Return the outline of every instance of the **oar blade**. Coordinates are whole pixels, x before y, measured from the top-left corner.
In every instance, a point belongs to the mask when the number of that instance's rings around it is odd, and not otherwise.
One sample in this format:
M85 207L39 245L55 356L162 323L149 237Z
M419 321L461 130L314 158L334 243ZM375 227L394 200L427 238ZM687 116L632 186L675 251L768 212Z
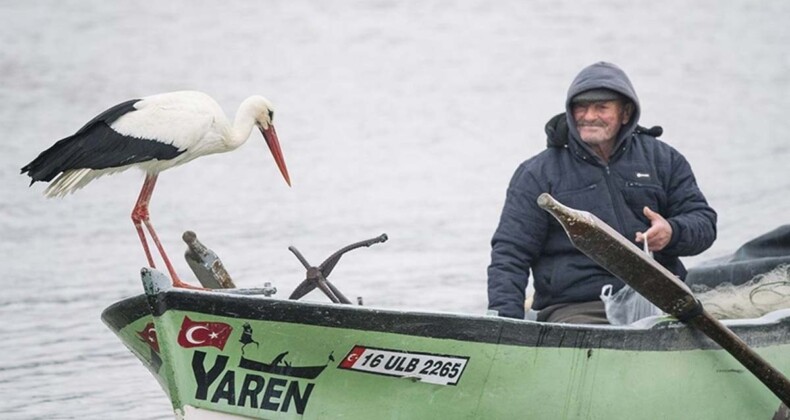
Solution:
M561 224L574 246L594 261L628 284L635 290L665 312L682 319L694 311L699 306L687 285L678 279L665 268L645 254L636 246L594 215L588 212L576 210L563 205L548 194L543 193L538 199L539 206L548 212Z

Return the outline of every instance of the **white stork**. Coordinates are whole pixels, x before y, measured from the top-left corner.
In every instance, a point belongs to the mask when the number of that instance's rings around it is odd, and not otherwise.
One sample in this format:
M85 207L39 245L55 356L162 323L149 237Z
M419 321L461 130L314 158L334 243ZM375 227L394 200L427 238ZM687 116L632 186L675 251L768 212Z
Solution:
M130 100L112 107L95 117L73 135L60 140L21 169L32 178L31 185L37 181L51 182L44 194L49 197L63 196L79 189L98 177L136 167L146 171L146 178L131 216L150 266L155 267L142 226L145 225L171 276L175 287L193 287L180 280L168 258L149 219L148 206L159 172L188 162L200 156L234 150L246 142L254 125L260 129L279 169L289 187L290 180L273 124L273 107L268 100L260 96L251 96L240 104L232 126L216 101L204 93L192 91L179 91Z

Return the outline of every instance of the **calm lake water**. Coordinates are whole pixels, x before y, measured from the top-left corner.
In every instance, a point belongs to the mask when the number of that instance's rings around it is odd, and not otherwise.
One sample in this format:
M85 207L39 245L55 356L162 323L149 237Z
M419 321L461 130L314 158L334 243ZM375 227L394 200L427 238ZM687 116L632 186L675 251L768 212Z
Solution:
M30 188L18 169L55 141L70 134L107 107L127 99L166 91L193 89L209 92L230 115L247 95L263 94L276 103L276 124L294 186L287 188L257 133L236 153L207 157L162 175L151 203L152 220L183 277L188 275L180 234L189 228L219 254L239 287L257 287L271 280L284 298L303 278L303 268L286 248L295 244L314 265L345 244L387 233L390 241L344 256L331 278L347 296L363 296L367 305L484 313L489 240L497 223L507 182L518 163L544 148L543 122L562 110L567 86L581 68L600 59L618 63L630 76L643 103L642 125L664 125L664 140L683 152L692 164L702 189L719 213L719 240L706 254L685 260L690 265L729 253L746 240L787 222L790 214L790 118L790 2L783 0L747 1L601 1L594 4L565 1L342 1L185 2L48 1L0 2L0 125L3 131L0 173L0 248L4 269L0 302L0 417L7 419L172 419L168 401L153 378L100 321L100 312L109 304L142 291L138 273L145 260L129 217L143 178L133 171L102 179L64 200L45 200L41 183Z

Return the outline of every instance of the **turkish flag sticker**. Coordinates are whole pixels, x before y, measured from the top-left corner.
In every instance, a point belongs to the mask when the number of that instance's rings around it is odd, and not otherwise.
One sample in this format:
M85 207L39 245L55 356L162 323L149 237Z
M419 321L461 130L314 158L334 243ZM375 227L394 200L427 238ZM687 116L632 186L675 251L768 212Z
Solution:
M217 348L223 350L226 342L233 328L228 324L217 322L195 322L185 316L178 337L178 343L185 348L212 346Z
M137 333L141 340L149 345L155 352L159 353L159 349L157 337L155 327L152 322L147 324L143 330Z
M361 355L365 352L366 348L358 345L355 345L349 353L340 364L339 367L342 368L349 369L353 368L354 364L358 361Z

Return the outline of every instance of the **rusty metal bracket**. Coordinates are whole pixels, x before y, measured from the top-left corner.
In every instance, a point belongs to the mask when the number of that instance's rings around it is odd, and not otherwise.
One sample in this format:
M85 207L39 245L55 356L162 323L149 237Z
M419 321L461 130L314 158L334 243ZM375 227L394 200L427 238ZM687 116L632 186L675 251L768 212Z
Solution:
M196 234L192 231L185 231L182 238L189 248L185 252L185 259L203 287L211 289L229 289L236 287L218 256L198 240Z

